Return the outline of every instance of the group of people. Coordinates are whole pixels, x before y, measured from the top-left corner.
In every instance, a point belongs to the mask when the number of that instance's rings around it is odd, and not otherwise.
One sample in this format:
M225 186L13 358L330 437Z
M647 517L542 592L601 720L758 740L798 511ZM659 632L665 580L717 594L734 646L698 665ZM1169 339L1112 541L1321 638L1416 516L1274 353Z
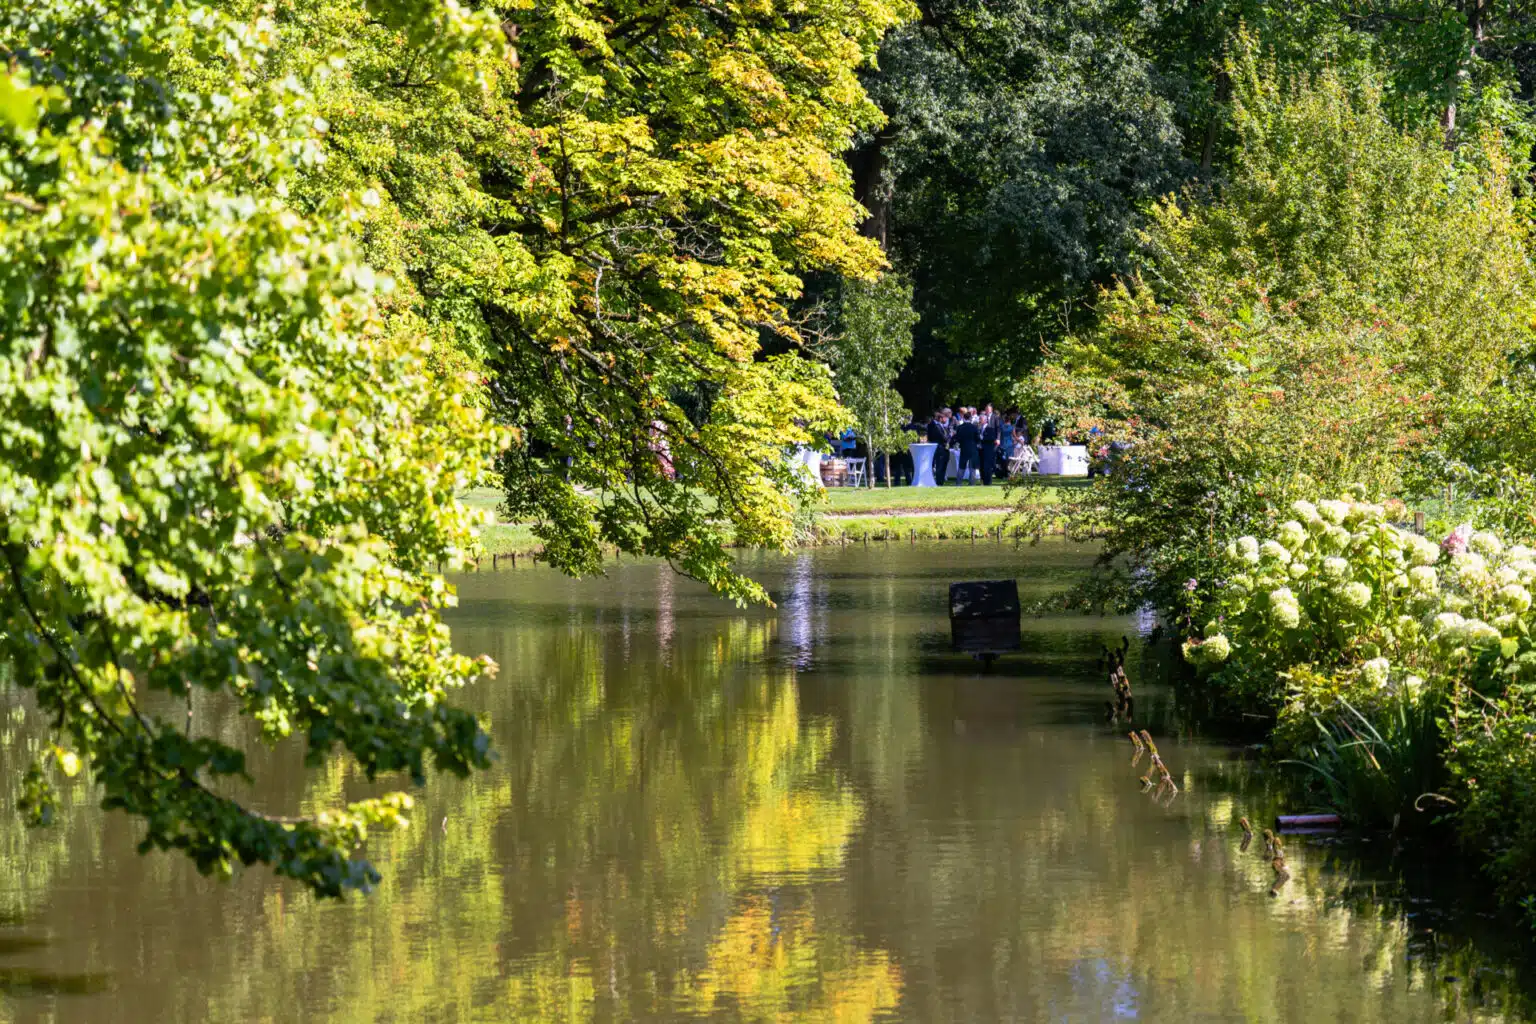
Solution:
M951 460L956 462L952 478L955 483L990 485L994 478L1007 478L1016 452L1034 443L1049 444L1056 438L1056 424L1048 418L1035 439L1026 418L1014 407L999 414L991 403L981 407L939 408L930 415L915 416L901 428L916 435L913 442L935 444L932 460L933 480L940 485L950 478ZM852 428L840 435L826 435L834 453L850 459L873 456L872 481L890 481L895 484L912 484L918 476L910 451L890 453L888 468L886 452L871 452Z
M933 458L933 479L942 484L947 476L952 448L958 451L958 464L954 482L974 484L978 477L983 485L990 485L994 476L1005 477L1016 446L1029 444L1031 435L1027 422L1017 409L1011 408L999 414L990 403L981 408L961 407L957 413L947 406L928 416L917 417L907 428L936 446Z

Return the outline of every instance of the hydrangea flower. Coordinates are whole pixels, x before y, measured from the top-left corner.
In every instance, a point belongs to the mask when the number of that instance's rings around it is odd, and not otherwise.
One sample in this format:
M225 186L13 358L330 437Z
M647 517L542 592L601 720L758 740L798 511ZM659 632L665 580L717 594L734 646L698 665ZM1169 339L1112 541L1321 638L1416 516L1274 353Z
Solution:
M1329 579L1334 580L1342 579L1349 574L1349 564L1346 559L1336 556L1330 556L1323 559L1322 564L1322 574Z
M1231 653L1231 645L1229 640L1224 634L1218 633L1206 640L1200 647L1200 654L1207 663L1218 664L1227 660Z
M1282 587L1269 593L1269 598L1271 616L1280 627L1288 629L1296 628L1300 621L1300 607L1294 594L1289 587Z
M1408 555L1411 562L1416 565L1433 565L1439 560L1441 553L1441 547L1428 538L1416 535L1409 535L1408 545Z
M1439 586L1438 571L1432 566L1426 565L1418 565L1410 569L1408 575L1411 583L1415 589L1425 592L1435 592Z
M1488 623L1477 619L1466 620L1462 632L1462 636L1469 645L1483 647L1487 647L1498 643L1503 639L1500 631Z
M1424 680L1417 675L1409 675L1403 681L1404 688L1412 695L1417 696L1424 686Z
M1536 559L1536 550L1528 546L1521 544L1517 544L1508 548L1505 553L1508 558L1512 560L1529 560Z
M1519 581L1526 584L1536 583L1536 560L1522 559L1509 563L1508 567L1517 573Z
M1320 518L1317 506L1306 500L1293 501L1290 507L1292 512L1304 523L1309 523Z
M1469 551L1452 555L1452 568L1458 580L1465 585L1475 585L1484 584L1490 581L1486 561L1482 555Z
M1290 551L1278 541L1272 539L1264 541L1260 548L1261 556L1280 562L1282 564L1289 564L1292 557Z
M1360 667L1360 674L1363 681L1369 686L1380 689L1385 687L1388 681L1390 673L1390 662L1385 657L1377 657L1364 662Z
M1325 545L1334 552L1342 552L1348 549L1351 538L1350 532L1340 526L1332 525L1324 533L1323 538Z
M1305 543L1308 538L1307 529L1297 520L1287 520L1278 527L1277 538L1280 543L1293 552L1298 551Z
M1259 544L1256 538L1249 536L1241 536L1236 543L1239 556L1242 560L1255 565L1259 559Z
M1299 560L1295 560L1288 567L1288 574L1292 580L1299 579L1306 575L1310 568L1308 564Z
M1473 533L1468 542L1468 546L1474 551L1490 557L1499 555L1503 550L1504 546L1501 540L1495 534L1484 531Z
M1362 609L1369 605L1372 597L1372 588L1363 582L1355 581L1344 586L1340 595L1345 604L1357 609Z
M1459 637L1465 629L1466 621L1461 615L1454 612L1441 612L1434 617L1433 626L1436 636L1451 638Z
M1507 634L1515 631L1520 621L1520 616L1512 612L1506 612L1495 617L1492 621L1492 625L1499 630L1501 634Z
M1497 568L1493 573L1494 582L1502 586L1519 583L1521 579L1521 573L1511 565L1505 565Z
M1384 507L1378 504L1360 502L1350 506L1346 521L1353 523L1362 523L1379 522L1384 518L1385 512Z
M1498 593L1498 597L1501 603L1519 613L1523 613L1531 607L1532 597L1529 591L1524 587L1518 584L1513 583L1502 587Z
M1317 503L1318 514L1324 519L1333 524L1343 524L1350 511L1350 506L1347 502L1336 500L1325 500Z

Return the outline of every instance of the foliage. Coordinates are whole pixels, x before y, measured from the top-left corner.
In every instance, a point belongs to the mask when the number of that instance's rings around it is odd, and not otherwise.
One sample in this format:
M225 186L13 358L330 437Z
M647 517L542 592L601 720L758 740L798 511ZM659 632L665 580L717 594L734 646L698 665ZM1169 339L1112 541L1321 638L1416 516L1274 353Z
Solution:
M1514 354L1496 384L1478 393L1464 396L1445 418L1444 428L1435 449L1409 469L1407 484L1410 493L1447 504L1442 513L1453 522L1468 519L1499 529L1507 536L1536 541L1536 357L1530 352Z
M1482 853L1507 897L1536 907L1536 861L1529 856L1529 815L1536 807L1536 767L1531 754L1532 693L1536 691L1536 550L1464 525L1439 544L1386 521L1383 506L1352 501L1295 502L1293 513L1268 539L1242 536L1225 546L1223 569L1206 600L1191 590L1190 616L1206 627L1184 644L1184 654L1216 685L1280 710L1276 741L1309 764L1331 804L1362 823L1399 827L1452 810L1466 845Z
M891 385L912 351L912 327L917 318L911 307L912 285L889 272L873 282L850 280L843 282L840 306L841 334L824 349L833 368L840 401L853 417L859 435L866 439L871 451L896 451L904 448L908 437L902 430L911 415Z
M401 822L411 801L400 793L287 819L242 806L228 794L247 773L246 755L191 714L195 695L215 694L239 707L269 741L302 736L311 764L342 748L369 778L402 774L419 785L429 764L460 775L487 763L487 740L472 716L444 703L446 692L482 674L488 665L455 655L437 612L453 599L434 566L458 563L473 543L474 518L453 499L494 452L497 440L463 378L430 372L430 350L407 324L382 318L378 298L388 291L344 239L360 212L342 196L304 217L281 197L303 168L319 160L323 125L301 78L265 75L274 23L231 20L208 8L54 0L0 13L0 35L11 53L0 132L0 293L5 296L0 388L0 657L52 721L57 741L29 772L22 812L38 823L52 816L51 777L87 767L107 807L127 810L147 828L140 848L181 848L206 872L228 873L234 861L265 863L328 897L371 885L377 874L353 852L371 827ZM194 64L219 81L217 91L185 87L171 72Z
M1349 82L1374 81L1382 94L1382 109L1394 124L1419 124L1444 144L1476 154L1489 130L1509 138L1514 180L1525 180L1536 129L1529 98L1536 89L1529 6L1512 0L1345 0L1327 4L1240 0L1121 2L1117 0L1005 0L920 0L921 19L889 35L868 86L891 122L865 137L852 159L857 193L873 214L868 227L915 282L919 323L915 359L901 386L916 407L928 407L952 394L994 397L1037 361L1044 345L1092 323L1094 293L1137 264L1136 235L1153 200L1188 183L1220 189L1243 143L1232 122L1234 82L1223 58L1244 34L1273 62L1277 81L1295 83L1326 70Z
M1328 713L1314 718L1317 739L1298 747L1301 763L1319 784L1326 805L1359 824L1401 831L1430 824L1424 806L1426 796L1434 798L1446 775L1438 718L1441 707L1434 694L1420 694L1401 687L1384 699L1369 717L1342 696ZM1439 809L1432 800L1429 810Z
M483 364L491 409L516 432L500 466L508 519L531 521L549 562L576 573L599 572L606 547L659 556L740 601L765 597L760 588L734 571L722 541L729 531L756 544L786 544L800 481L782 457L785 446L805 442L840 418L824 366L799 354L797 325L786 309L807 270L871 277L882 260L876 245L853 230L858 213L840 154L856 131L873 129L881 118L856 79L886 30L910 13L902 0L721 5L622 0L515 5L502 26L503 46L460 53L455 75L434 74L407 33L373 17L365 3L301 0L286 7L285 50L275 70L332 58L345 61L320 93L328 122L327 159L304 188L317 204L339 188L370 190L380 198L361 228L368 257L403 282L399 304L433 326L448 353ZM762 359L761 338L777 337L790 352Z
M1536 688L1522 681L1488 702L1470 702L1458 710L1449 761L1461 796L1457 825L1464 843L1484 857L1504 899L1523 907L1529 920L1536 924L1536 741Z
M1179 133L1151 61L1137 47L1138 29L1115 0L1061 0L1045 3L946 0L924 4L922 21L892 34L882 50L879 73L870 78L871 90L892 121L873 143L882 146L883 187L889 190L890 249L897 266L913 276L923 317L918 358L906 379L906 392L928 408L951 392L996 396L1034 362L1043 335L1053 336L1094 284L1127 269L1140 206L1177 185L1183 165Z
M1211 203L1194 194L1158 204L1147 236L1148 272L1102 293L1097 326L1060 344L1018 393L1035 418L1053 414L1071 436L1099 430L1096 455L1108 456L1108 441L1125 445L1111 475L1050 510L1025 500L1025 518L1064 519L1075 534L1097 530L1106 538L1106 562L1128 555L1130 574L1120 577L1122 602L1176 608L1185 580L1211 578L1219 538L1268 526L1291 499L1360 482L1374 493L1392 493L1432 448L1449 415L1500 381L1510 354L1528 345L1532 291L1521 220L1496 139L1475 159L1449 155L1433 133L1401 133L1387 121L1377 89L1352 89L1335 74L1283 89L1249 49L1233 58L1234 123L1242 144L1229 184Z

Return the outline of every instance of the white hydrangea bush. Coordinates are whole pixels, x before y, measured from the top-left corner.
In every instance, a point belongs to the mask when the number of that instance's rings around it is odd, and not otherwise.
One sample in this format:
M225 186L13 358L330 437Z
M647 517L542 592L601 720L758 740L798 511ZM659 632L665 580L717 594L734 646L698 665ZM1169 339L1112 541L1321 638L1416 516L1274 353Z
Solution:
M1204 635L1185 642L1186 660L1240 688L1276 692L1302 668L1307 679L1328 679L1334 688L1369 693L1420 692L1428 683L1466 677L1473 666L1517 676L1536 662L1531 637L1535 631L1536 551L1464 524L1439 543L1389 522L1383 505L1343 499L1295 503L1270 537L1242 536L1225 546L1226 578L1216 581L1214 602L1203 604Z

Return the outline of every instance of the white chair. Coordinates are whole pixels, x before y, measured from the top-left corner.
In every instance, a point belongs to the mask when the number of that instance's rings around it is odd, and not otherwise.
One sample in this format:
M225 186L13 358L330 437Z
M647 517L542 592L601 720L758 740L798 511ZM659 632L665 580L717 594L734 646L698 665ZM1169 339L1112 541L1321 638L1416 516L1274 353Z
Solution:
M1010 476L1017 476L1037 472L1039 465L1039 458L1032 446L1025 444L1018 444L1008 462L1008 472Z
M846 460L847 466L847 482L849 486L858 487L864 485L866 458L850 458Z

